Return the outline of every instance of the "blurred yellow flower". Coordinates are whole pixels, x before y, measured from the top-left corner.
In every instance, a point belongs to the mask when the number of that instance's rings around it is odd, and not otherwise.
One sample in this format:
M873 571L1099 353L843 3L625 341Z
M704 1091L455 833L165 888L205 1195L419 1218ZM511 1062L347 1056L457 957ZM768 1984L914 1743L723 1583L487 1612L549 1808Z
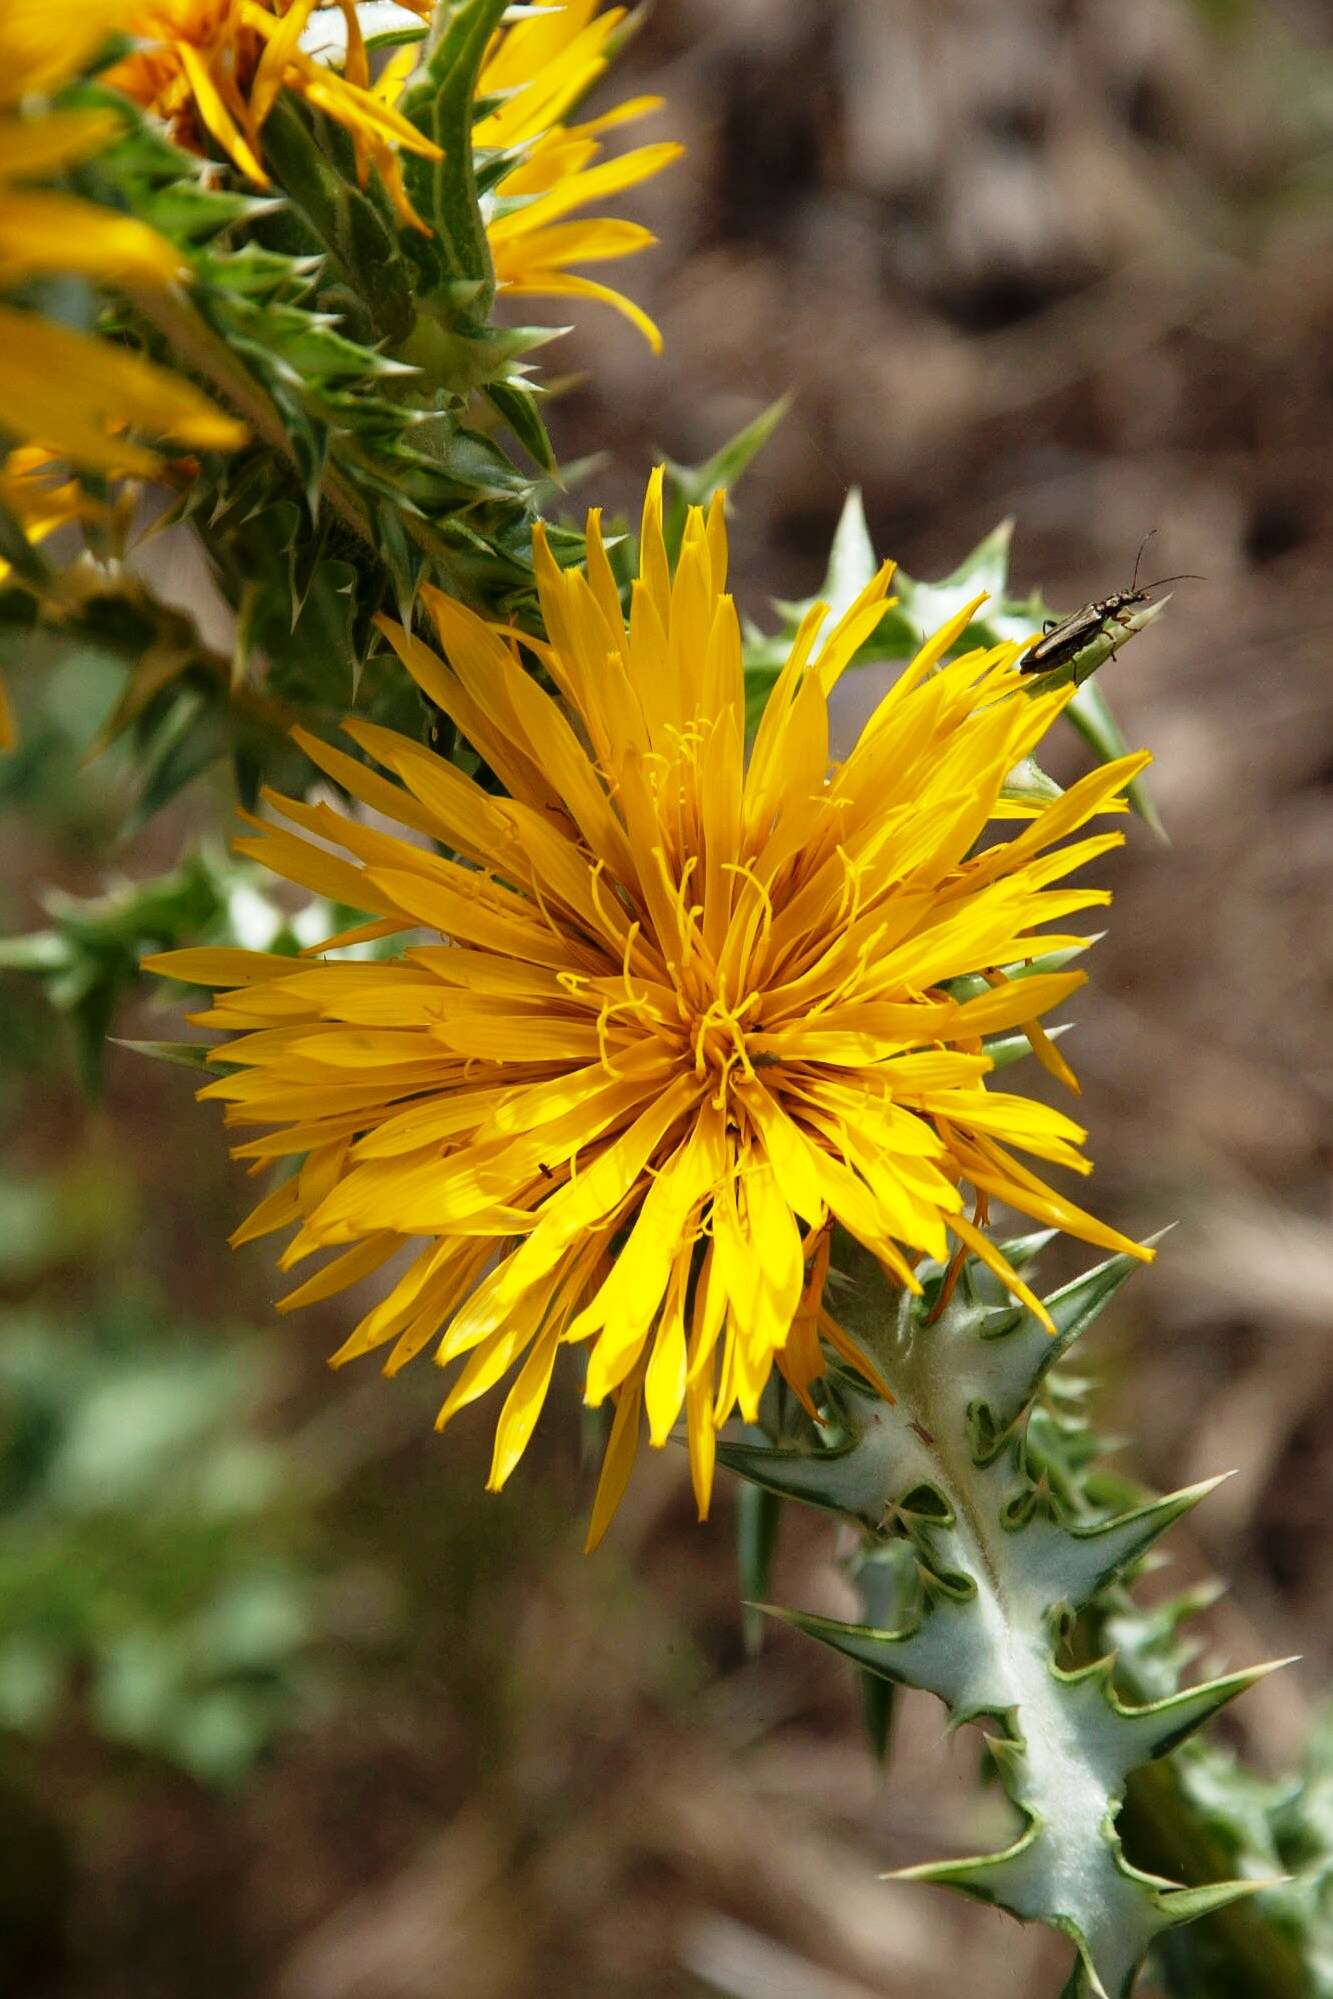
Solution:
M9 0L0 12L0 295L34 279L73 273L100 285L160 290L182 276L180 256L167 241L136 220L41 183L106 147L120 128L114 112L48 109L43 100L73 78L95 56L120 16L118 0ZM23 445L0 468L5 505L35 540L88 509L74 485L53 475L53 458L106 475L148 475L160 468L161 456L130 432L201 448L230 449L244 440L244 427L220 412L189 383L127 350L50 321L32 310L0 299L0 430ZM0 748L12 742L12 717L0 688Z
M561 122L608 67L627 9L618 6L598 14L599 0L568 0L564 5L515 23L495 37L480 75L479 96L499 100L473 130L476 149L512 150L521 157L495 188L496 208L487 229L498 285L512 295L587 297L610 304L641 330L655 351L661 350L661 335L652 320L624 294L575 271L573 267L637 254L657 239L635 222L573 213L654 176L683 154L683 146L668 141L641 147L609 160L601 160L601 134L661 108L662 99L646 96L628 100L599 117L568 124Z
M476 154L513 153L514 163L485 198L488 235L498 286L514 295L586 297L607 302L632 321L658 352L662 342L655 324L626 295L573 269L638 253L655 241L650 231L629 221L573 213L657 174L684 150L673 142L643 146L611 160L601 159L603 133L660 108L661 99L646 96L627 101L599 117L566 125L562 121L608 67L627 9L618 6L599 14L600 0L567 0L496 31L481 67L477 98L491 106L472 128ZM346 4L347 48L342 75L300 49L314 0L136 0L126 17L141 46L108 77L132 99L165 119L178 143L202 151L206 133L249 179L266 186L260 131L282 87L290 88L350 130L364 162L374 159L401 221L424 229L404 190L396 146L437 158L440 151L398 112L396 102L419 57L415 47L404 47L374 86L354 7ZM428 17L429 0L414 9Z
M111 0L10 0L0 13L0 292L31 279L72 272L98 284L152 288L167 286L183 274L177 250L137 220L40 184L104 147L119 130L114 112L45 109L41 99L74 77L105 40L120 11ZM245 431L187 383L123 349L90 338L9 303L0 303L0 427L12 437L39 441L75 463L109 473L149 474L161 463L157 455L125 434L126 427L203 448L229 448L240 442Z
M283 89L290 90L346 129L354 139L363 182L373 161L399 217L408 226L425 229L404 191L397 147L437 160L442 151L396 110L381 91L372 89L369 62L354 4L339 0L348 35L342 75L307 53L300 44L318 0L146 0L128 0L121 18L139 46L108 74L107 81L165 121L178 144L202 152L208 137L255 185L268 186L261 141L262 128Z
M397 782L301 732L309 756L375 815L375 827L323 805L269 797L294 832L257 819L240 849L292 881L374 917L339 940L417 933L396 961L310 963L225 949L166 953L151 969L222 990L198 1022L232 1034L213 1054L229 1071L205 1088L235 1126L271 1127L236 1148L255 1168L300 1159L233 1240L295 1226L283 1267L331 1246L340 1252L282 1302L303 1306L385 1269L384 1293L334 1357L338 1364L387 1345L390 1375L438 1337L437 1361L460 1364L440 1424L517 1369L498 1423L490 1485L503 1485L530 1439L562 1342L586 1348L586 1400L616 1404L589 1540L602 1534L628 1477L643 1414L658 1446L684 1413L699 1512L708 1509L716 1429L736 1409L750 1419L775 1365L806 1402L826 1342L875 1378L822 1299L834 1221L869 1248L895 1284L918 1291L915 1263L966 1244L1044 1321L1046 1312L975 1223L991 1197L1095 1244L1148 1256L1042 1181L1014 1152L1086 1173L1079 1126L1035 1100L989 1088L981 1037L1034 1022L1081 983L1081 973L1007 976L1024 959L1086 940L1037 930L1109 897L1053 885L1121 841L1115 831L1051 846L1110 809L1147 756L1121 758L986 844L1007 772L1036 746L1070 694L1026 693L1012 643L943 665L977 605L936 632L879 705L844 763L829 763L828 695L887 607L888 565L832 627L822 604L804 620L747 756L740 624L729 594L723 501L690 513L674 577L664 547L661 473L650 484L627 626L595 513L589 516L587 571L561 572L537 529L535 551L547 642L529 641L555 692L537 685L511 637L433 589L425 593L445 656L387 619L382 629L431 703L453 721L506 788L498 797L414 741L356 719L346 733ZM946 984L979 973L989 988L960 1001Z

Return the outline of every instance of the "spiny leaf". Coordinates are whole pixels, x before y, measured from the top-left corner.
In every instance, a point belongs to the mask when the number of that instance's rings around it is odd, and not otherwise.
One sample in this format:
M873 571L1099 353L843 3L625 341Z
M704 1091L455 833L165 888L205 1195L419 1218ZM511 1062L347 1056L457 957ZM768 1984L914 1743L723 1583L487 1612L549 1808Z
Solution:
M1140 1265L1129 1255L1112 1256L1055 1292L1046 1303L1056 1329L1053 1338L1033 1315L1022 1308L978 1325L979 1342L967 1353L971 1391L964 1415L977 1463L990 1463L1026 1411L1049 1369L1061 1360Z
M552 474L556 469L555 455L536 399L531 391L512 381L488 383L486 392L501 419L508 425L521 445L544 471Z
M989 1744L997 1776L1024 1821L1015 1841L998 1853L908 1869L907 1878L941 1881L1062 1931L1076 1946L1079 1970L1070 1990L1125 1999L1152 1940L1175 1924L1245 1893L1249 1884L1215 1883L1199 1894L1136 1868L1122 1851L1115 1821L1131 1771L1169 1752L1271 1667L1253 1668L1140 1703L1121 1697L1111 1655L1067 1667L1056 1652L1078 1609L1111 1583L1118 1588L1165 1529L1211 1490L1212 1480L1163 1498L1101 1503L1077 1445L1078 1388L1051 1389L1050 1363L1073 1344L1122 1284L1135 1260L1115 1257L1050 1296L1054 1340L1028 1312L996 1299L994 1279L970 1264L945 1310L935 1306L942 1272L922 1269L925 1298L890 1297L871 1257L840 1244L838 1319L865 1347L898 1399L886 1404L839 1364L824 1377L824 1422L802 1435L719 1445L722 1461L763 1488L845 1514L869 1535L852 1569L868 1613L861 1623L771 1607L771 1613L849 1658L863 1674L928 1690L946 1702L953 1726L987 1717L999 1725ZM1040 1244L1035 1238L1014 1247L1029 1262Z
M699 466L685 466L663 456L666 469L664 534L670 554L678 550L689 506L707 506L718 491L730 491L785 417L791 405L791 395L784 395L764 410Z
M1173 1524L1212 1492L1229 1474L1224 1474L1147 1502L1131 1511L1094 1526L1070 1525L1050 1540L1045 1586L1051 1590L1046 1607L1057 1608L1062 1602L1074 1610L1089 1599L1103 1584L1138 1560Z
M1062 787L1041 768L1033 756L1025 758L1008 773L999 795L1003 801L1034 805L1045 805L1062 796Z
M1066 711L1074 725L1102 761L1112 761L1126 753L1128 747L1099 683L1089 679L1079 686ZM1132 804L1149 827L1164 841L1168 837L1144 780L1140 775L1130 786L1127 794Z
M874 578L880 566L869 533L860 489L854 487L849 491L831 547L829 565L819 596L830 605L830 621L837 622Z
M1199 1685L1183 1689L1150 1705L1123 1709L1143 1747L1142 1760L1159 1757L1173 1750L1218 1710L1272 1672L1297 1662L1293 1656L1224 1675Z

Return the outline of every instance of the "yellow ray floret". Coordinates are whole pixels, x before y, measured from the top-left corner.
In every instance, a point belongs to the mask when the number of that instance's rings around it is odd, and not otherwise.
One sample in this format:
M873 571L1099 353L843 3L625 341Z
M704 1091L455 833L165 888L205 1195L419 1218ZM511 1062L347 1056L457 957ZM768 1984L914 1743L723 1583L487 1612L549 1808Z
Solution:
M992 823L1006 774L1038 744L1069 692L1027 694L1010 644L944 663L974 606L934 637L882 701L841 765L828 754L829 692L887 607L888 566L837 621L818 605L803 625L747 755L740 625L729 594L723 504L691 512L674 574L663 542L661 474L646 496L639 569L625 618L595 512L589 517L587 569L562 573L536 533L546 692L506 637L436 590L425 593L440 650L385 619L383 630L429 701L455 723L507 789L497 797L416 742L356 719L346 733L379 770L302 734L306 752L376 817L373 826L322 805L275 797L239 848L290 880L363 910L408 942L393 962L296 961L228 950L183 951L148 961L157 972L218 989L200 1023L229 1032L204 1095L224 1102L244 1159L285 1173L239 1235L294 1229L282 1266L335 1253L283 1303L308 1304L384 1269L381 1294L334 1359L386 1350L391 1374L428 1345L453 1375L440 1422L508 1378L490 1483L503 1484L528 1441L563 1344L583 1350L588 1402L616 1405L590 1538L605 1530L645 1423L655 1445L684 1417L700 1514L708 1508L715 1430L736 1410L749 1419L775 1366L804 1400L824 1365L824 1343L857 1357L822 1300L831 1227L838 1223L872 1252L895 1285L917 1290L916 1264L964 1242L988 1257L1015 1296L1046 1314L972 1221L992 1198L1097 1245L1148 1256L1050 1186L1018 1156L1085 1173L1081 1129L1060 1111L990 1085L983 1038L1035 1022L1082 981L1078 972L1012 976L1025 959L1084 940L1044 929L1108 898L1062 879L1119 841L1118 833L1062 841L1115 804L1147 757L1130 756L1086 778L1003 840ZM966 978L982 988L961 999L945 987Z

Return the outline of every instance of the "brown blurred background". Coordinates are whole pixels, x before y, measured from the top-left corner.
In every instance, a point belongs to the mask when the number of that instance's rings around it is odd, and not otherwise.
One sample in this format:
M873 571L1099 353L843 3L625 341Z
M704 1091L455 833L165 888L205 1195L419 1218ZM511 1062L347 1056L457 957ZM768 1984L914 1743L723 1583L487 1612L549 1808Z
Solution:
M697 461L788 387L796 404L737 495L736 582L751 614L816 587L846 486L860 483L875 541L915 576L944 574L1005 514L1016 515L1014 578L1065 609L1127 582L1141 536L1156 527L1147 572L1201 571L1106 683L1129 740L1152 745L1168 847L1139 825L1105 871L1118 896L1073 1039L1103 1213L1137 1231L1180 1223L1155 1270L1129 1289L1096 1352L1106 1427L1135 1437L1125 1462L1162 1485L1240 1467L1176 1541L1178 1572L1229 1576L1209 1643L1234 1662L1300 1650L1305 1662L1248 1697L1232 1733L1264 1770L1295 1757L1329 1674L1333 1482L1333 1217L1329 1197L1333 926L1333 496L1333 27L1318 0L660 0L604 98L652 88L669 100L653 131L685 139L689 159L632 201L663 242L624 276L664 326L665 357L590 307L557 359L579 377L552 418L562 457L611 448L587 495L628 504L655 452ZM433 1379L326 1376L343 1308L277 1322L268 1250L224 1248L249 1193L185 1075L113 1053L104 1105L87 1109L48 1018L12 978L0 998L15 1075L2 1088L20 1133L0 1193L0 1281L10 1308L8 1486L46 1449L52 1476L0 1522L0 1814L11 1882L0 1894L7 1991L86 1999L916 1999L1041 1999L1059 1988L1065 1948L930 1890L881 1885L880 1870L1003 1839L1005 1811L975 1785L975 1740L946 1740L935 1703L906 1699L888 1777L864 1753L851 1675L791 1633L746 1660L737 1619L731 1493L696 1530L675 1451L643 1469L607 1548L589 1563L576 1552L589 1483L570 1397L503 1499L482 1496L489 1411L432 1439ZM8 919L30 925L43 883L89 893L101 877L97 776L2 838ZM814 1608L845 1602L829 1533L788 1522L776 1594ZM180 816L114 858L126 875L169 860Z

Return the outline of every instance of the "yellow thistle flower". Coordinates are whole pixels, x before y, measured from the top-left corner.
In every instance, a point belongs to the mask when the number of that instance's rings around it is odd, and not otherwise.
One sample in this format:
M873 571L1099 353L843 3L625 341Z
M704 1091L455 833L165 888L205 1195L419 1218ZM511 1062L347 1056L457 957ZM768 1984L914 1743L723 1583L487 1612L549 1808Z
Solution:
M612 160L601 160L602 133L659 109L662 99L643 95L596 118L567 125L560 122L606 70L626 8L597 13L601 0L570 0L496 31L480 70L478 96L498 101L472 130L477 151L511 151L519 157L485 201L491 212L487 230L498 286L512 295L586 297L609 303L639 328L657 352L662 336L650 318L624 294L572 269L637 253L656 241L641 225L609 217L573 217L573 212L652 177L684 152L672 142L643 146ZM142 46L108 77L131 98L165 119L178 143L202 151L206 133L249 179L267 186L260 132L282 86L293 89L350 130L365 160L373 157L401 221L424 230L404 191L395 145L434 158L440 151L396 110L397 99L419 56L412 46L400 51L373 88L354 6L343 5L349 39L342 76L298 46L315 0L298 0L284 9L280 0L138 0L126 17ZM430 0L412 0L416 11L429 17Z
M258 187L271 184L263 163L261 130L283 89L291 90L346 129L354 140L363 183L373 161L400 220L409 227L426 230L404 191L398 147L434 160L442 157L440 148L403 117L380 91L372 89L368 57L353 0L339 0L348 33L343 74L314 59L299 46L318 0L165 0L132 0L122 8L122 20L140 46L108 74L107 81L164 120L176 141L187 149L203 152L208 137Z
M657 353L663 344L656 324L626 295L575 271L573 267L635 255L656 242L650 230L627 220L573 214L656 175L685 151L679 144L665 142L643 146L610 160L601 160L601 134L661 109L663 99L647 95L626 101L599 117L568 124L561 122L610 65L615 37L627 15L624 6L598 13L600 0L569 0L497 32L479 74L478 97L500 101L473 129L477 151L509 150L522 157L497 184L487 232L498 286L509 295L590 298L607 303L636 325ZM389 90L402 81L410 66L410 55L385 77Z
M144 224L42 183L107 146L120 128L112 112L47 109L42 100L72 79L95 56L119 18L120 0L9 0L0 12L0 293L32 279L75 273L96 284L158 290L183 275L178 251ZM245 439L244 427L220 412L193 386L125 349L57 324L25 308L0 301L0 430L23 443L0 468L4 503L36 541L90 509L76 485L53 476L54 459L108 475L150 475L162 465L159 454L127 433L132 431L200 448L233 449ZM0 750L13 745L13 724L7 696L0 684Z
M1080 1127L1042 1103L989 1087L981 1037L1033 1022L1082 982L1079 972L1008 978L1004 967L1087 940L1037 928L1108 900L1104 891L1055 885L1121 841L1116 831L1052 845L1110 810L1147 756L1122 757L985 845L1007 775L1062 711L1069 690L1027 694L1012 643L943 664L978 606L971 604L930 639L877 708L845 762L828 760L828 696L887 608L888 564L830 631L824 605L805 618L747 755L740 625L729 595L723 501L690 513L674 578L663 541L661 473L650 484L627 626L595 513L589 516L587 571L561 572L537 529L536 564L548 643L528 641L556 692L525 672L513 638L434 589L424 592L445 656L387 619L381 627L430 702L450 717L506 788L498 797L414 741L358 719L346 733L397 782L300 732L307 754L377 817L374 828L324 805L269 797L292 831L258 819L239 849L304 888L371 913L372 922L329 943L415 932L396 961L306 963L239 950L191 950L148 960L152 970L222 990L198 1023L231 1031L213 1055L229 1072L204 1087L234 1126L268 1127L236 1148L255 1168L301 1159L232 1239L295 1227L283 1268L330 1247L339 1253L281 1302L291 1310L385 1270L384 1293L334 1357L335 1365L387 1346L391 1376L433 1340L441 1365L460 1364L439 1424L517 1369L499 1420L489 1485L502 1486L527 1445L563 1342L586 1348L586 1400L616 1404L589 1540L602 1534L627 1479L644 1413L656 1446L684 1414L700 1516L709 1506L715 1431L735 1409L751 1419L775 1365L804 1400L823 1365L821 1339L872 1375L822 1299L834 1221L869 1248L895 1284L917 1291L916 1262L965 1244L1043 1321L1046 1311L976 1224L992 1198L1099 1246L1149 1255L1071 1203L1014 1154L1087 1173ZM947 983L980 973L989 989L959 1001Z

